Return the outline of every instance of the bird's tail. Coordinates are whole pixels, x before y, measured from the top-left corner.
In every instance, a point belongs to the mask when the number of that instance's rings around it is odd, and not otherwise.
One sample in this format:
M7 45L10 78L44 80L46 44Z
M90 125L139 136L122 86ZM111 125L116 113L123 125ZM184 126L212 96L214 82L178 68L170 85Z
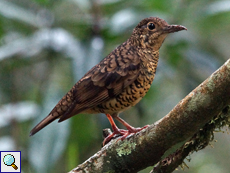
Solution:
M74 107L75 103L73 99L73 89L72 89L64 96L63 97L57 104L49 114L47 117L46 117L38 124L31 130L30 135L31 136L33 135L52 122L57 119L64 116L64 117L70 114L72 111Z
M31 136L35 134L36 133L49 124L58 118L59 117L56 117L51 114L50 114L46 117L38 124L31 130L30 135Z

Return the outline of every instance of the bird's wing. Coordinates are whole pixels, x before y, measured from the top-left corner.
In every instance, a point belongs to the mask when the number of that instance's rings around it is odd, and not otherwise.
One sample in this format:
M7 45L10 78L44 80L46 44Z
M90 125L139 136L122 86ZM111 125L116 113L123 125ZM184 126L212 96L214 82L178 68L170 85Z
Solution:
M134 53L134 50L130 48L129 50L122 48L118 48L110 54L97 65L92 68L83 78L79 80L79 82L75 84L73 91L73 100L72 105L68 112L67 112L60 117L59 122L63 121L66 119L83 111L94 107L108 100L113 98L118 95L128 86L135 81L139 74L140 70L140 58L137 53Z
M130 46L126 49L124 43L112 52L98 64L95 66L78 81L73 87L58 103L53 109L47 117L42 120L39 124L32 129L30 135L34 134L56 119L60 118L59 122L63 121L85 110L95 107L103 102L113 98L118 95L138 77L140 70L140 58L134 48Z

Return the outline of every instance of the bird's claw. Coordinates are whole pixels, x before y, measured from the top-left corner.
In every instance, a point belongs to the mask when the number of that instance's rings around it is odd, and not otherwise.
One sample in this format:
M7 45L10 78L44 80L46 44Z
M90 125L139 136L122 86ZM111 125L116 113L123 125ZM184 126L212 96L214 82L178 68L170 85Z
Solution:
M117 140L116 142L120 141L118 140L124 141L122 140L126 139L126 137L132 134L134 134L150 126L148 125L145 126L141 128L134 128L131 130L118 129L118 130L112 133L105 137L104 141L103 142L103 146L104 146L108 143L113 139L118 138ZM117 137L121 137L119 138Z

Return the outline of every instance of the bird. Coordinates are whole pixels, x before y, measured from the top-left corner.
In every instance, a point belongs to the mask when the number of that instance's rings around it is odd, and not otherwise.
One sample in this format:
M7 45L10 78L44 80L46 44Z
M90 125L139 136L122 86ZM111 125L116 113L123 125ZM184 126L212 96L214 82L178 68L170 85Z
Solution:
M107 144L116 135L122 136L122 140L132 133L136 133L147 127L135 128L119 117L120 113L137 104L147 93L154 79L158 63L159 55L159 50L167 35L176 32L187 29L186 27L179 25L170 25L164 20L158 17L149 17L140 21L133 31L130 37L123 43L117 47L96 65L87 72L57 104L47 116L30 131L30 137L58 118L58 122L61 122L73 116L81 113L92 114L102 113L106 115L111 125L113 133L104 138L103 145ZM115 119L125 126L127 130L119 129L113 120Z

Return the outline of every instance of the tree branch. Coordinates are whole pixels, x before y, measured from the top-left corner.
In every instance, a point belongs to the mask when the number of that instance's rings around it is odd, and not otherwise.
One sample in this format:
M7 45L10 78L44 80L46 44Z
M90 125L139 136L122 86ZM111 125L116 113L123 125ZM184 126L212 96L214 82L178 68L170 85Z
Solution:
M190 140L185 143L178 149L173 153L163 159L155 165L153 170L149 173L170 173L174 170L180 165L181 165L182 169L184 164L187 168L188 166L184 163L184 159L195 151L198 151L205 148L206 146L210 145L210 142L213 141L214 137L214 133L215 129L221 130L224 126L230 126L230 121L229 119L230 115L230 111L229 106L226 106L219 115L213 117L209 122L205 124L205 126L200 129Z
M136 134L130 136L126 139L122 141L117 139L113 140L105 146L93 156L77 167L73 169L70 173L97 172L120 172L118 173L127 172L137 172L147 167L157 164L165 152L176 144L192 138L203 127L214 117L219 115L230 103L230 60L229 60L201 84L182 100L163 118L152 125Z

